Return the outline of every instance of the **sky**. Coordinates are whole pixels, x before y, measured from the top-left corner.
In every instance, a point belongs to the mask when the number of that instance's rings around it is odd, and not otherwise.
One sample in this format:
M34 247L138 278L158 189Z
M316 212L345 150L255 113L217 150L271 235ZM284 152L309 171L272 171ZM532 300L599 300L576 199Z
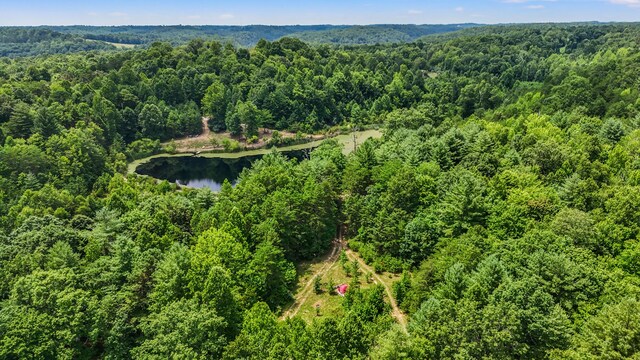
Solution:
M569 22L580 21L640 21L640 0L321 0L317 1L301 0L184 0L177 1L161 0L149 1L133 0L0 0L0 25L173 25L177 24L190 25L214 24L227 25L268 24L272 25L311 24L410 24L477 23Z

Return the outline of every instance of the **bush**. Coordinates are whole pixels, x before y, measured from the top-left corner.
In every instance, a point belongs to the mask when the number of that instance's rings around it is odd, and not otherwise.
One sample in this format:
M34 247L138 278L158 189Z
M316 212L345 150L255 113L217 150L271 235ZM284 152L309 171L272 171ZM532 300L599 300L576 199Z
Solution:
M177 149L177 146L174 140L172 140L166 145L165 145L163 149L165 153L175 154Z
M360 266L357 260L354 260L351 264L351 274L353 278L354 282L359 282L359 278L361 274L360 267Z
M380 259L381 260L382 268L387 271L394 273L398 273L402 271L404 269L405 265L403 261L399 259L389 256L385 256ZM376 272L378 272L377 269Z
M139 159L153 155L159 153L162 149L159 140L153 140L145 138L133 142L127 146L127 156L130 160L134 160Z
M373 264L374 271L379 274L383 272L385 268L383 263L379 260L375 260Z
M230 152L234 152L239 150L240 149L240 145L238 141L231 139L226 138L222 140L222 145L225 151Z
M330 295L334 295L335 293L335 285L336 287L334 280L330 278L327 282L327 288L328 292Z
M210 140L211 145L214 147L216 147L220 146L220 141L215 137L211 137Z
M316 276L314 279L314 290L316 294L318 294L322 293L322 289L321 286L322 284L320 276Z
M277 131L273 131L272 136L270 140L270 144L277 145L278 145L281 143L282 139L282 137L279 131L275 130Z

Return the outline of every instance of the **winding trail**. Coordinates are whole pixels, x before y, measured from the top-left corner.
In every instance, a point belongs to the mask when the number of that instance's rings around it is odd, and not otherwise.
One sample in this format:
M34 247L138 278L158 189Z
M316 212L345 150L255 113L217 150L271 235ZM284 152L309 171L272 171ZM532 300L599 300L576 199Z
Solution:
M380 283L384 288L390 303L392 310L391 314L397 321L403 331L407 334L407 321L404 313L399 308L396 300L391 289L374 270L361 259L359 255L347 247L342 235L342 228L340 226L338 236L333 242L332 251L321 261L324 263L321 268L312 274L307 282L295 296L295 302L281 315L280 319L282 320L293 317L297 314L301 307L307 300L313 290L314 279L319 276L322 277L331 269L338 260L340 252L344 249L346 254L349 259L357 261L362 269L372 274L376 282Z
M318 276L322 277L337 261L341 250L343 249L344 244L341 236L333 241L332 249L328 256L323 261L324 263L322 267L312 275L308 281L301 290L297 293L295 302L284 312L280 318L282 320L293 317L297 314L301 307L307 300L313 288L314 279Z
M392 308L392 315L398 322L404 332L407 333L407 321L404 313L400 310L394 297L391 289L370 266L365 263L354 251L350 249L346 249L347 257L358 262L363 269L372 274L376 281L383 285L384 288L389 299L390 304Z

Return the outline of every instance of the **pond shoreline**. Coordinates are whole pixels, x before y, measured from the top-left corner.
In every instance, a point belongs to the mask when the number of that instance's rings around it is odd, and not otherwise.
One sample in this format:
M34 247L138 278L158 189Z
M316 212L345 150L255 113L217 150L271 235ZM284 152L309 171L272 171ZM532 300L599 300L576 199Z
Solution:
M248 156L263 155L267 154L274 150L281 152L309 149L317 147L326 140L331 139L335 139L344 145L343 153L347 154L353 151L354 148L353 139L355 135L356 143L361 143L370 138L380 138L382 134L381 130L374 129L354 132L346 134L341 134L334 136L293 145L278 147L263 147L256 149L244 150L233 152L219 152L215 151L203 152L198 154L182 152L183 153L160 153L130 162L127 166L127 174L132 174L136 173L136 169L141 165L147 163L153 159L167 157L192 157L215 158L223 158L230 159Z

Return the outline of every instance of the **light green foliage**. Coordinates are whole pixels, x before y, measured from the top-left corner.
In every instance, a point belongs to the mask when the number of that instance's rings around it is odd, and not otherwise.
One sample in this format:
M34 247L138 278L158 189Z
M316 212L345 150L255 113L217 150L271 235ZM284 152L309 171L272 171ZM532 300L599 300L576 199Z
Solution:
M640 77L637 24L538 25L485 27L407 44L348 47L313 46L296 39L264 40L251 49L197 39L181 47L158 42L131 51L3 59L0 76L0 358L73 358L418 359L618 359L639 357L638 306L640 266L640 95L633 83ZM382 138L351 144L356 150L345 156L337 141L327 140L300 162L273 152L256 161L232 184L226 181L219 192L185 188L134 175L119 175L128 160L161 152L161 141L200 133L204 115L211 129L255 139L260 127L274 128L272 143L303 140L307 134L366 127L382 121ZM307 261L324 259L338 236L378 274L340 254L339 263L351 277L346 297L334 296L335 280L303 277L318 295L321 316L308 324L298 317L279 321L283 309L305 296L294 287ZM383 271L404 272L391 294L404 312L409 328L395 325L384 286L360 286L363 272L368 283L388 280ZM324 296L340 307L340 317L325 310ZM37 50L48 29L30 32ZM227 151L240 150L237 140L221 141ZM20 29L0 30L0 34L23 33Z
M627 299L620 300L621 303L605 305L600 312L586 322L576 337L571 349L563 352L555 352L551 358L558 359L596 359L601 358L620 359L637 357L640 351L638 344L640 333L639 325L640 305L636 299Z
M318 294L322 293L322 279L320 276L316 276L315 278L314 276L314 282L313 284L315 293Z
M227 325L222 317L216 315L216 311L206 305L199 305L195 300L184 300L174 302L163 307L160 312L151 314L139 325L144 335L143 340L140 345L132 350L133 357L139 359L163 359L170 358L207 359L220 357L227 342L224 332Z
M224 119L227 106L226 103L226 91L224 85L220 81L216 81L208 87L202 100L203 113L211 117L210 118L208 125L212 131L219 132L226 129L225 118Z
M138 159L146 157L154 154L160 152L161 149L159 141L155 141L145 138L141 139L133 142L127 146L127 152L130 159Z
M160 109L154 104L145 104L143 108L138 117L138 121L140 125L143 137L152 138L164 138L164 122L163 115Z

